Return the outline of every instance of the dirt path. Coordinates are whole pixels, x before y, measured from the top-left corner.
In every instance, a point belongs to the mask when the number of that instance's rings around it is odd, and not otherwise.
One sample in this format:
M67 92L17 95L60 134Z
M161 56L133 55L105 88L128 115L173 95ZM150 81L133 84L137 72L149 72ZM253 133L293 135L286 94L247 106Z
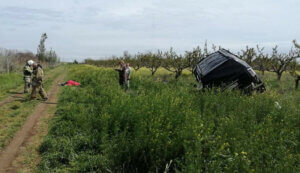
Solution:
M50 91L48 92L49 100L46 102L41 103L36 106L32 114L28 116L27 120L26 121L15 135L11 142L6 146L0 154L0 172L16 172L17 168L12 166L12 163L17 157L20 153L20 149L24 144L25 146L26 141L37 133L34 129L34 128L38 122L39 122L41 117L45 115L47 112L48 108L56 102L59 89L59 87L57 84L58 81L62 81L64 77L64 75L62 75L53 81Z

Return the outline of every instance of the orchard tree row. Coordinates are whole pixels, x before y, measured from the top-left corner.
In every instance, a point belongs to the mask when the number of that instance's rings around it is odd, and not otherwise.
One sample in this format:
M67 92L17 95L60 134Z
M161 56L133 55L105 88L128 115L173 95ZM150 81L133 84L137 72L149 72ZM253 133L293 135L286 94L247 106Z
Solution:
M130 63L135 70L139 70L140 68L144 67L150 70L153 76L159 68L162 67L169 71L174 73L176 80L182 73L182 71L186 69L192 71L195 66L199 61L203 59L208 55L222 48L214 45L213 44L211 50L208 49L207 42L204 46L202 49L198 46L191 51L187 51L183 54L177 54L171 47L170 50L164 52L159 50L156 52L152 52L140 53L133 55L129 54L126 50L122 56L118 57L113 57L109 59L103 60L98 60L86 59L84 63L104 67L116 67L119 61L123 59L126 63ZM300 47L294 39L292 49L287 53L278 53L278 46L272 47L272 53L268 54L264 52L264 47L257 46L253 48L246 46L247 47L236 54L245 61L256 70L262 71L263 76L265 71L273 72L277 74L278 80L280 80L283 72L288 71L292 74L295 74L295 71L300 68L298 64L296 59L300 56Z

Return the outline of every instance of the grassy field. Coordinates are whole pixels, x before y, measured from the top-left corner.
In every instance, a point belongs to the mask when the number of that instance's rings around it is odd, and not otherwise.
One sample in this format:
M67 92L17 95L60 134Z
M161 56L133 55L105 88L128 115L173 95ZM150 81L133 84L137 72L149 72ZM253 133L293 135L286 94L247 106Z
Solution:
M0 100L1 100L9 94L9 90L14 89L18 87L20 88L20 84L21 85L23 81L22 79L22 75L17 73L11 73L9 74L0 74Z
M19 98L12 102L4 105L0 108L0 150L6 145L7 145L14 135L15 133L25 121L27 117L32 111L39 102L40 101L32 100L34 101L29 101L29 95L28 93L25 97L21 99ZM64 72L64 67L62 66L54 69L48 69L45 73L47 80L45 80L44 85L45 90L47 91L51 85L53 81L57 76L61 75L62 72ZM19 92L20 87L19 86L23 84L22 83L22 79L20 79L16 78L16 83L17 83L21 82L19 85L15 86L14 85L14 89L9 89L13 92Z
M82 83L82 87L65 87L62 92L56 114L50 126L50 130L40 148L40 152L42 156L38 171L43 172L61 171L65 172L157 172L170 171L189 172L299 172L300 153L299 155L300 92L294 90L294 79L285 74L282 82L278 82L275 75L269 73L262 77L266 83L268 91L262 94L255 94L251 96L242 95L236 92L200 92L193 89L194 77L186 71L178 81L173 79L173 75L161 69L153 77L145 68L133 73L130 90L125 92L118 86L117 75L113 70L82 65L75 65L70 67L68 78ZM278 102L279 106L274 102Z

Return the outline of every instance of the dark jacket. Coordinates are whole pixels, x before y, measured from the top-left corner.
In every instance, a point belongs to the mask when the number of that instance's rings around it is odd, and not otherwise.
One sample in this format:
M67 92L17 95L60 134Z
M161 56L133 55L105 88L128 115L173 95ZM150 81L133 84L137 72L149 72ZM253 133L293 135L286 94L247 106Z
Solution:
M121 85L125 84L126 79L127 81L126 76L126 68L124 64L120 69L114 69L119 72L119 84Z

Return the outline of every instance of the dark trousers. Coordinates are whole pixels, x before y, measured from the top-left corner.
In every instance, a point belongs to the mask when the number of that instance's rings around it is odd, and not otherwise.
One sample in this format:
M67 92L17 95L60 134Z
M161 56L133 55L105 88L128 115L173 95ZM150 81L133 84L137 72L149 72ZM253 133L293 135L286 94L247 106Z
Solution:
M300 76L297 76L296 80L295 81L295 87L297 90L299 81L300 80Z
M45 91L42 86L42 84L40 84L38 85L32 86L32 89L31 98L34 99L36 98L36 93L38 92L43 99L46 99L47 97L47 95Z
M119 78L119 85L122 86L126 83L125 82L124 78L120 77Z

